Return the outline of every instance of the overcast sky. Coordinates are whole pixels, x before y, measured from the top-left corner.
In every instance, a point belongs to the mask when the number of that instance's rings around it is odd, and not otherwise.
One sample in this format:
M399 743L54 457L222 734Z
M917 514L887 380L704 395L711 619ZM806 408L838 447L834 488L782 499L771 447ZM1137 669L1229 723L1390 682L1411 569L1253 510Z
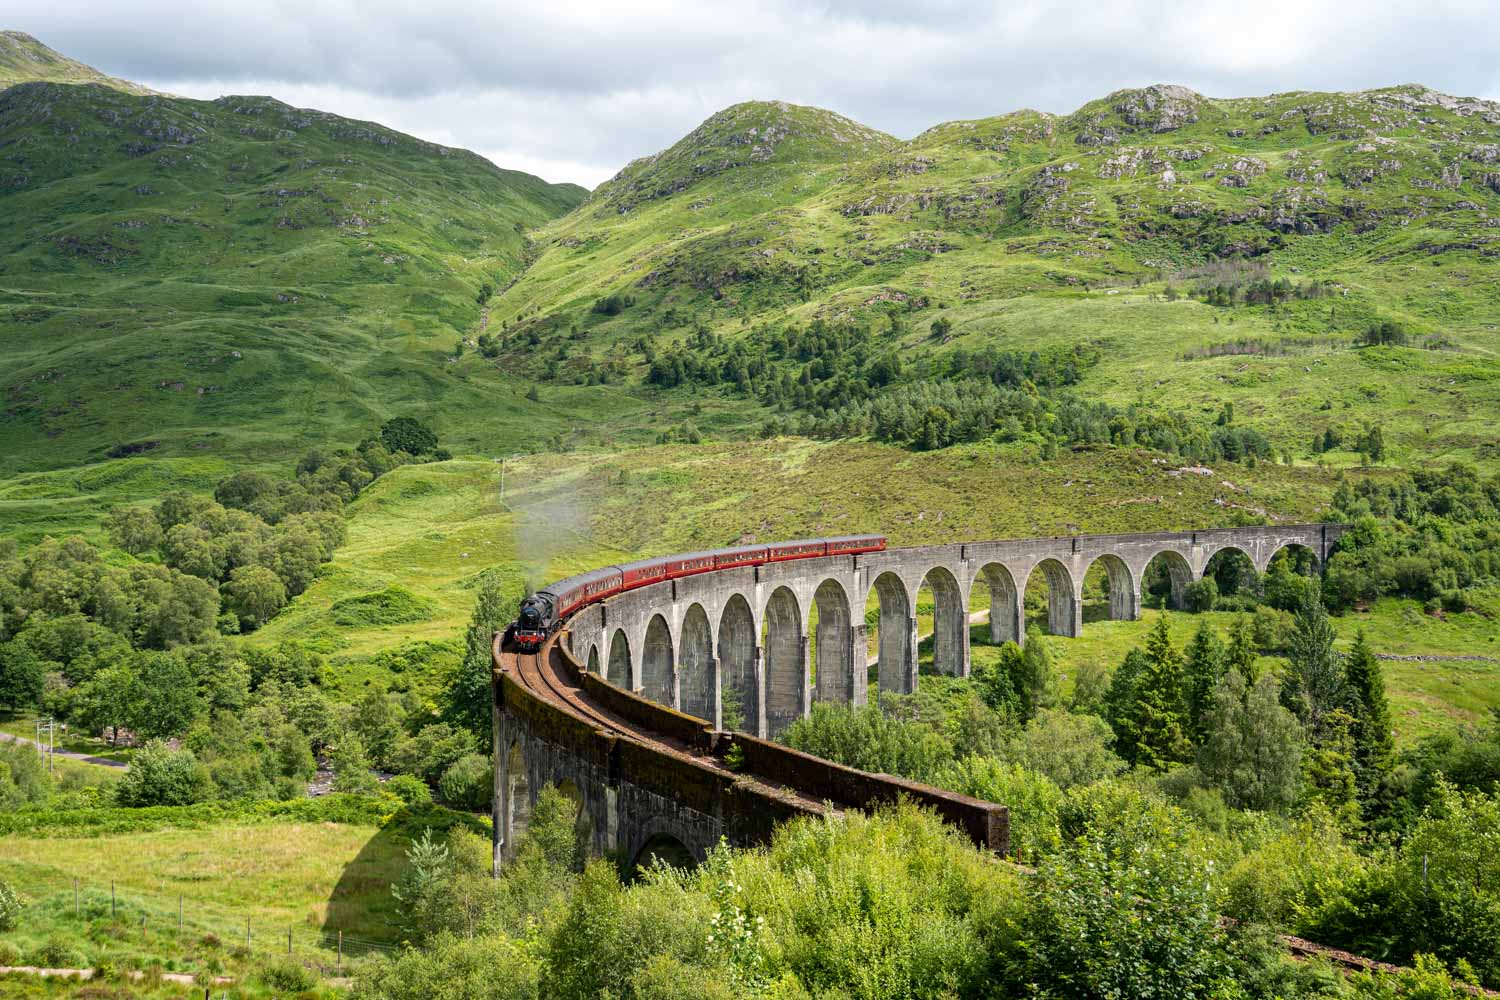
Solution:
M593 187L631 159L666 147L714 111L744 99L779 99L829 108L906 139L944 120L981 117L1025 107L1064 113L1113 90L1157 82L1182 83L1211 96L1248 96L1295 89L1356 89L1415 81L1461 96L1500 98L1500 9L1495 1L1398 3L1273 0L1079 3L1026 2L738 0L729 4L679 0L543 0L534 3L388 0L90 0L0 0L0 27L18 29L108 73L182 95L269 94L293 104L376 121L437 142L474 149L500 165Z

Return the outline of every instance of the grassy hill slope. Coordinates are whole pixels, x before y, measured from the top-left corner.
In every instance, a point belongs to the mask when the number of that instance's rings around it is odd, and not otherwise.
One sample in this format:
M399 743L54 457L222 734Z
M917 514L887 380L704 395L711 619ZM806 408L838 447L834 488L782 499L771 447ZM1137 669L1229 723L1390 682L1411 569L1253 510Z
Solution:
M0 89L22 82L46 82L102 85L131 94L146 95L158 93L139 84L107 75L92 67L62 55L28 34L18 31L0 31Z
M264 97L228 97L210 102L123 93L100 86L25 82L0 93L0 369L4 372L0 472L71 465L125 453L246 457L280 456L307 444L352 438L395 412L421 414L444 429L462 424L466 443L524 436L532 421L548 417L516 392L499 391L501 379L454 372L448 360L459 338L485 325L480 288L503 288L526 260L527 230L565 212L580 200L583 190L496 167L472 153L433 145L370 123L294 108Z
M1146 402L1208 414L1232 400L1240 417L1301 454L1313 429L1381 419L1399 457L1494 459L1484 426L1500 397L1496 336L1500 311L1500 105L1404 86L1350 94L1296 93L1213 101L1178 86L1119 92L1064 117L1028 112L940 125L903 144L821 110L778 104L743 104L715 115L669 151L632 164L539 236L541 255L493 310L511 333L502 355L510 368L567 382L605 378L629 387L645 375L641 337L665 349L699 325L734 340L758 328L822 320L868 324L908 359L938 365L956 352L1095 344L1103 355L1080 389L1116 403ZM697 392L710 427L744 427L764 412ZM1355 350L1353 338L1380 320L1401 324L1410 335L1407 347ZM1245 301L1255 283L1281 279L1290 287L1273 303ZM607 295L630 296L635 303L612 315L590 309ZM1238 293L1236 306L1210 305L1208 293L1222 285Z

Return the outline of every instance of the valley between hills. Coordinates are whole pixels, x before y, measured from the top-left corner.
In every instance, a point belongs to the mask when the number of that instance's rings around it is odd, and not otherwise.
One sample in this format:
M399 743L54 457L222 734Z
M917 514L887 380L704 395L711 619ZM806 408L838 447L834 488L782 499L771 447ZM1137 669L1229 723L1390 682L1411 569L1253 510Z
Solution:
M67 748L131 762L130 774L73 761L49 778L24 751L0 745L0 883L22 891L11 925L0 893L0 962L231 976L240 995L460 996L958 996L999 982L1045 982L1036 996L1145 991L1121 957L1071 956L1049 926L1093 942L1116 936L1183 974L1160 995L1445 997L1500 984L1500 887L1492 846L1500 765L1500 104L1408 85L1216 99L1170 83L1117 91L1064 115L1017 109L896 138L831 111L770 100L732 105L590 191L505 168L474 153L266 96L178 97L120 80L9 30L0 42L0 730L25 738L48 715L71 722ZM860 710L821 705L786 741L809 752L1013 806L1015 855L1051 881L1022 883L914 810L787 828L763 851L726 852L695 872L626 882L580 855L564 799L544 796L518 867L490 879L489 637L529 591L566 575L647 556L793 538L879 532L892 544L1319 521L1356 525L1326 568L1280 558L1265 574L1220 560L1180 608L1158 566L1139 621L1112 621L1102 565L1083 582L1082 637L1044 636L1048 588L1038 573L1022 597L1035 642L1001 647L976 618L971 678L932 673L933 588L917 598L921 688ZM1421 971L1347 982L1323 966L1287 963L1261 933L1294 933ZM1314 659L1338 677L1340 719L1300 716L1292 680ZM1209 719L1232 720L1261 770L1223 766ZM712 916L768 923L721 949L696 932ZM0 977L0 994L79 996L92 989ZM111 974L113 995L179 996L179 985ZM1100 924L1070 896L1148 902ZM104 863L127 901L108 901L102 876L75 902L72 880ZM294 957L236 948L249 919ZM340 931L363 948L347 981ZM878 650L879 602L861 612ZM185 896L190 933L169 933Z

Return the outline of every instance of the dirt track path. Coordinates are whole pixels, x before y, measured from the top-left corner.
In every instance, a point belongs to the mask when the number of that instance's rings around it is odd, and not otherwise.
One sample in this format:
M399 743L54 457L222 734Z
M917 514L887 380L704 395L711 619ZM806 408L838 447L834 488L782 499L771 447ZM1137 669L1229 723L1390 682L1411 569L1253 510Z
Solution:
M50 968L32 966L0 966L0 974L8 974L15 973L33 975L43 978L75 978L81 980L93 979L96 969ZM196 977L187 974L164 972L160 974L162 980L183 985L195 985ZM213 986L226 985L234 982L230 977L214 977ZM144 972L137 970L124 973L134 980L139 980L145 976Z
M128 762L59 749L55 749L51 752L56 756L79 762L115 768L128 768ZM47 746L33 739L9 733L0 732L0 741L31 745L44 755L48 752Z

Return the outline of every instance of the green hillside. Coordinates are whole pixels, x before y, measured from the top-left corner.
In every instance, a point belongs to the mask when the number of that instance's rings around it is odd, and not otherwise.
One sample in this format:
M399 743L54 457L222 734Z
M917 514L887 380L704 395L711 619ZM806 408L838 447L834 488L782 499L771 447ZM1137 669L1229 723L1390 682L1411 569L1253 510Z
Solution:
M1412 87L1215 101L1171 85L1119 92L1062 117L1028 111L936 126L906 143L828 111L779 103L744 103L714 115L668 150L633 162L589 196L376 126L243 96L203 102L35 82L0 92L0 195L8 216L0 281L0 363L6 373L2 473L60 468L128 454L273 462L315 442L356 437L396 412L426 418L454 450L483 454L777 432L859 437L875 433L874 407L926 411L937 387L995 375L997 353L1041 358L1024 377L1065 387L1094 410L1025 415L1020 435L966 415L964 399L939 401L956 425L926 440L1035 439L1041 423L1073 425L1061 444L1142 443L1208 462L1224 456L1206 443L1227 402L1261 458L1351 465L1370 424L1383 427L1387 462L1496 461L1488 417L1500 399L1494 335L1500 310L1500 106ZM1355 340L1381 323L1399 342L1366 348ZM789 346L782 334L815 325L835 333ZM917 444L915 426L884 439Z
M353 438L396 411L424 415L446 429L461 426L470 447L494 437L521 439L535 419L549 419L518 392L496 392L501 380L455 371L448 361L458 340L487 323L479 291L504 287L524 265L528 230L564 213L581 199L583 190L496 167L472 153L433 145L379 126L295 108L265 97L226 97L211 102L128 94L95 85L23 83L0 93L0 369L4 374L0 472L55 467L134 452L260 459L336 438Z
M92 67L62 55L28 34L18 31L0 31L0 89L21 82L46 82L80 84L97 84L133 94L149 95L157 93L139 84L106 75Z
M939 125L904 143L824 111L781 104L744 104L720 112L666 152L630 164L578 209L539 233L540 257L493 310L511 333L497 348L506 368L567 383L602 381L628 386L649 377L648 357L688 341L698 325L756 357L776 330L821 321L868 327L875 351L897 350L909 365L903 381L966 374L975 352L1089 348L1099 354L1078 392L1120 405L1139 403L1210 417L1228 400L1238 417L1302 461L1312 432L1381 421L1394 457L1414 461L1494 458L1487 428L1497 397L1496 332L1500 298L1500 106L1406 86L1349 94L1297 93L1214 101L1177 86L1118 92L1064 117L1028 112ZM750 427L765 417L753 362L749 389L718 391L688 368L702 423L721 432ZM1355 349L1355 337L1380 322L1396 324L1406 345ZM694 348L697 358L727 356L732 347ZM624 308L593 309L607 295Z

